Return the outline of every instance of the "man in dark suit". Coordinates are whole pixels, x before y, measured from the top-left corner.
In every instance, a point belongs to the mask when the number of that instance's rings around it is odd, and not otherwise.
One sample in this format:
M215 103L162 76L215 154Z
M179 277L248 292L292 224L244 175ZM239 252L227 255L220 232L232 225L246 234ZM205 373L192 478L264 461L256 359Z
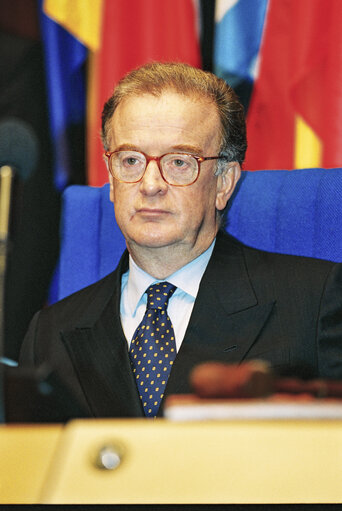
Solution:
M34 317L22 347L20 363L38 366L46 362L93 416L160 416L166 394L189 392L189 372L200 362L210 360L238 363L251 359L265 359L279 374L295 374L299 376L340 378L342 374L342 266L329 262L267 253L246 247L220 231L223 213L239 179L247 145L243 110L231 87L215 76L182 64L150 64L132 72L121 81L103 110L103 139L116 220L125 237L127 249L115 271L97 283L40 312ZM162 300L166 300L163 306L150 305L150 300Z

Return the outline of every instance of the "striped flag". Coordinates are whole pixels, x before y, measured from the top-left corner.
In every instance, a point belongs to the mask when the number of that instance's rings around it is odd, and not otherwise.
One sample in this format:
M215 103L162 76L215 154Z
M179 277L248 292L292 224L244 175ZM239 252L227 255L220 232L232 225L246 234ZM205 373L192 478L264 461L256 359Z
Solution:
M88 52L85 40L77 36L77 12L80 13L81 3L76 0L73 1L73 16L69 17L68 27L71 31L64 29L60 24L61 19L67 10L67 2L60 0L40 0L40 21L45 61L50 128L54 161L54 181L57 189L62 190L69 184L74 170L73 155L83 148L85 143L81 140L81 149L71 135L72 130L84 124L86 99L85 64ZM88 5L92 0L85 0L82 6L88 1Z

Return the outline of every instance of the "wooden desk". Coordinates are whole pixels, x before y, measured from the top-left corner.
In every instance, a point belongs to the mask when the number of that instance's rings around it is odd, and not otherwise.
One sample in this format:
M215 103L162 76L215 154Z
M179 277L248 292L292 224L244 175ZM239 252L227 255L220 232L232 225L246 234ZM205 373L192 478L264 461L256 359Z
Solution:
M102 504L203 503L342 503L342 421L235 421L174 423L160 419L156 420L86 420L74 421L65 426L0 427L0 470L1 480L0 503ZM120 454L122 460L116 469L108 470L96 466L97 453L105 446L110 446Z

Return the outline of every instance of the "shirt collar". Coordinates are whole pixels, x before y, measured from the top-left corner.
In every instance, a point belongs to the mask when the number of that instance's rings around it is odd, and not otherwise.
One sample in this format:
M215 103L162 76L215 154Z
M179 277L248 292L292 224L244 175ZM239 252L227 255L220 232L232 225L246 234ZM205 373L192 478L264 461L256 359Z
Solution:
M177 287L175 295L181 292L191 295L194 299L196 298L201 280L212 253L215 243L215 239L207 250L195 259L165 279ZM137 308L140 303L146 303L146 299L145 292L147 287L159 281L140 268L129 255L129 272L127 284L127 302L131 310L131 314L134 315Z

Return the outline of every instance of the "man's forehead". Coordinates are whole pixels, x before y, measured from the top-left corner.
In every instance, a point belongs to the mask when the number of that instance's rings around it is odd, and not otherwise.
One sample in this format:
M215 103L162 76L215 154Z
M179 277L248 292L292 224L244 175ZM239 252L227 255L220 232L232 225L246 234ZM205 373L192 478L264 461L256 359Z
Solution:
M163 104L169 104L173 108L188 105L192 105L193 109L197 109L201 110L204 108L207 110L217 111L217 106L211 98L205 95L194 92L192 93L182 93L173 89L164 89L157 94L145 92L140 94L136 93L127 95L119 103L115 112L114 113L128 107L139 109L139 107L146 108L150 104L152 109L156 103Z

